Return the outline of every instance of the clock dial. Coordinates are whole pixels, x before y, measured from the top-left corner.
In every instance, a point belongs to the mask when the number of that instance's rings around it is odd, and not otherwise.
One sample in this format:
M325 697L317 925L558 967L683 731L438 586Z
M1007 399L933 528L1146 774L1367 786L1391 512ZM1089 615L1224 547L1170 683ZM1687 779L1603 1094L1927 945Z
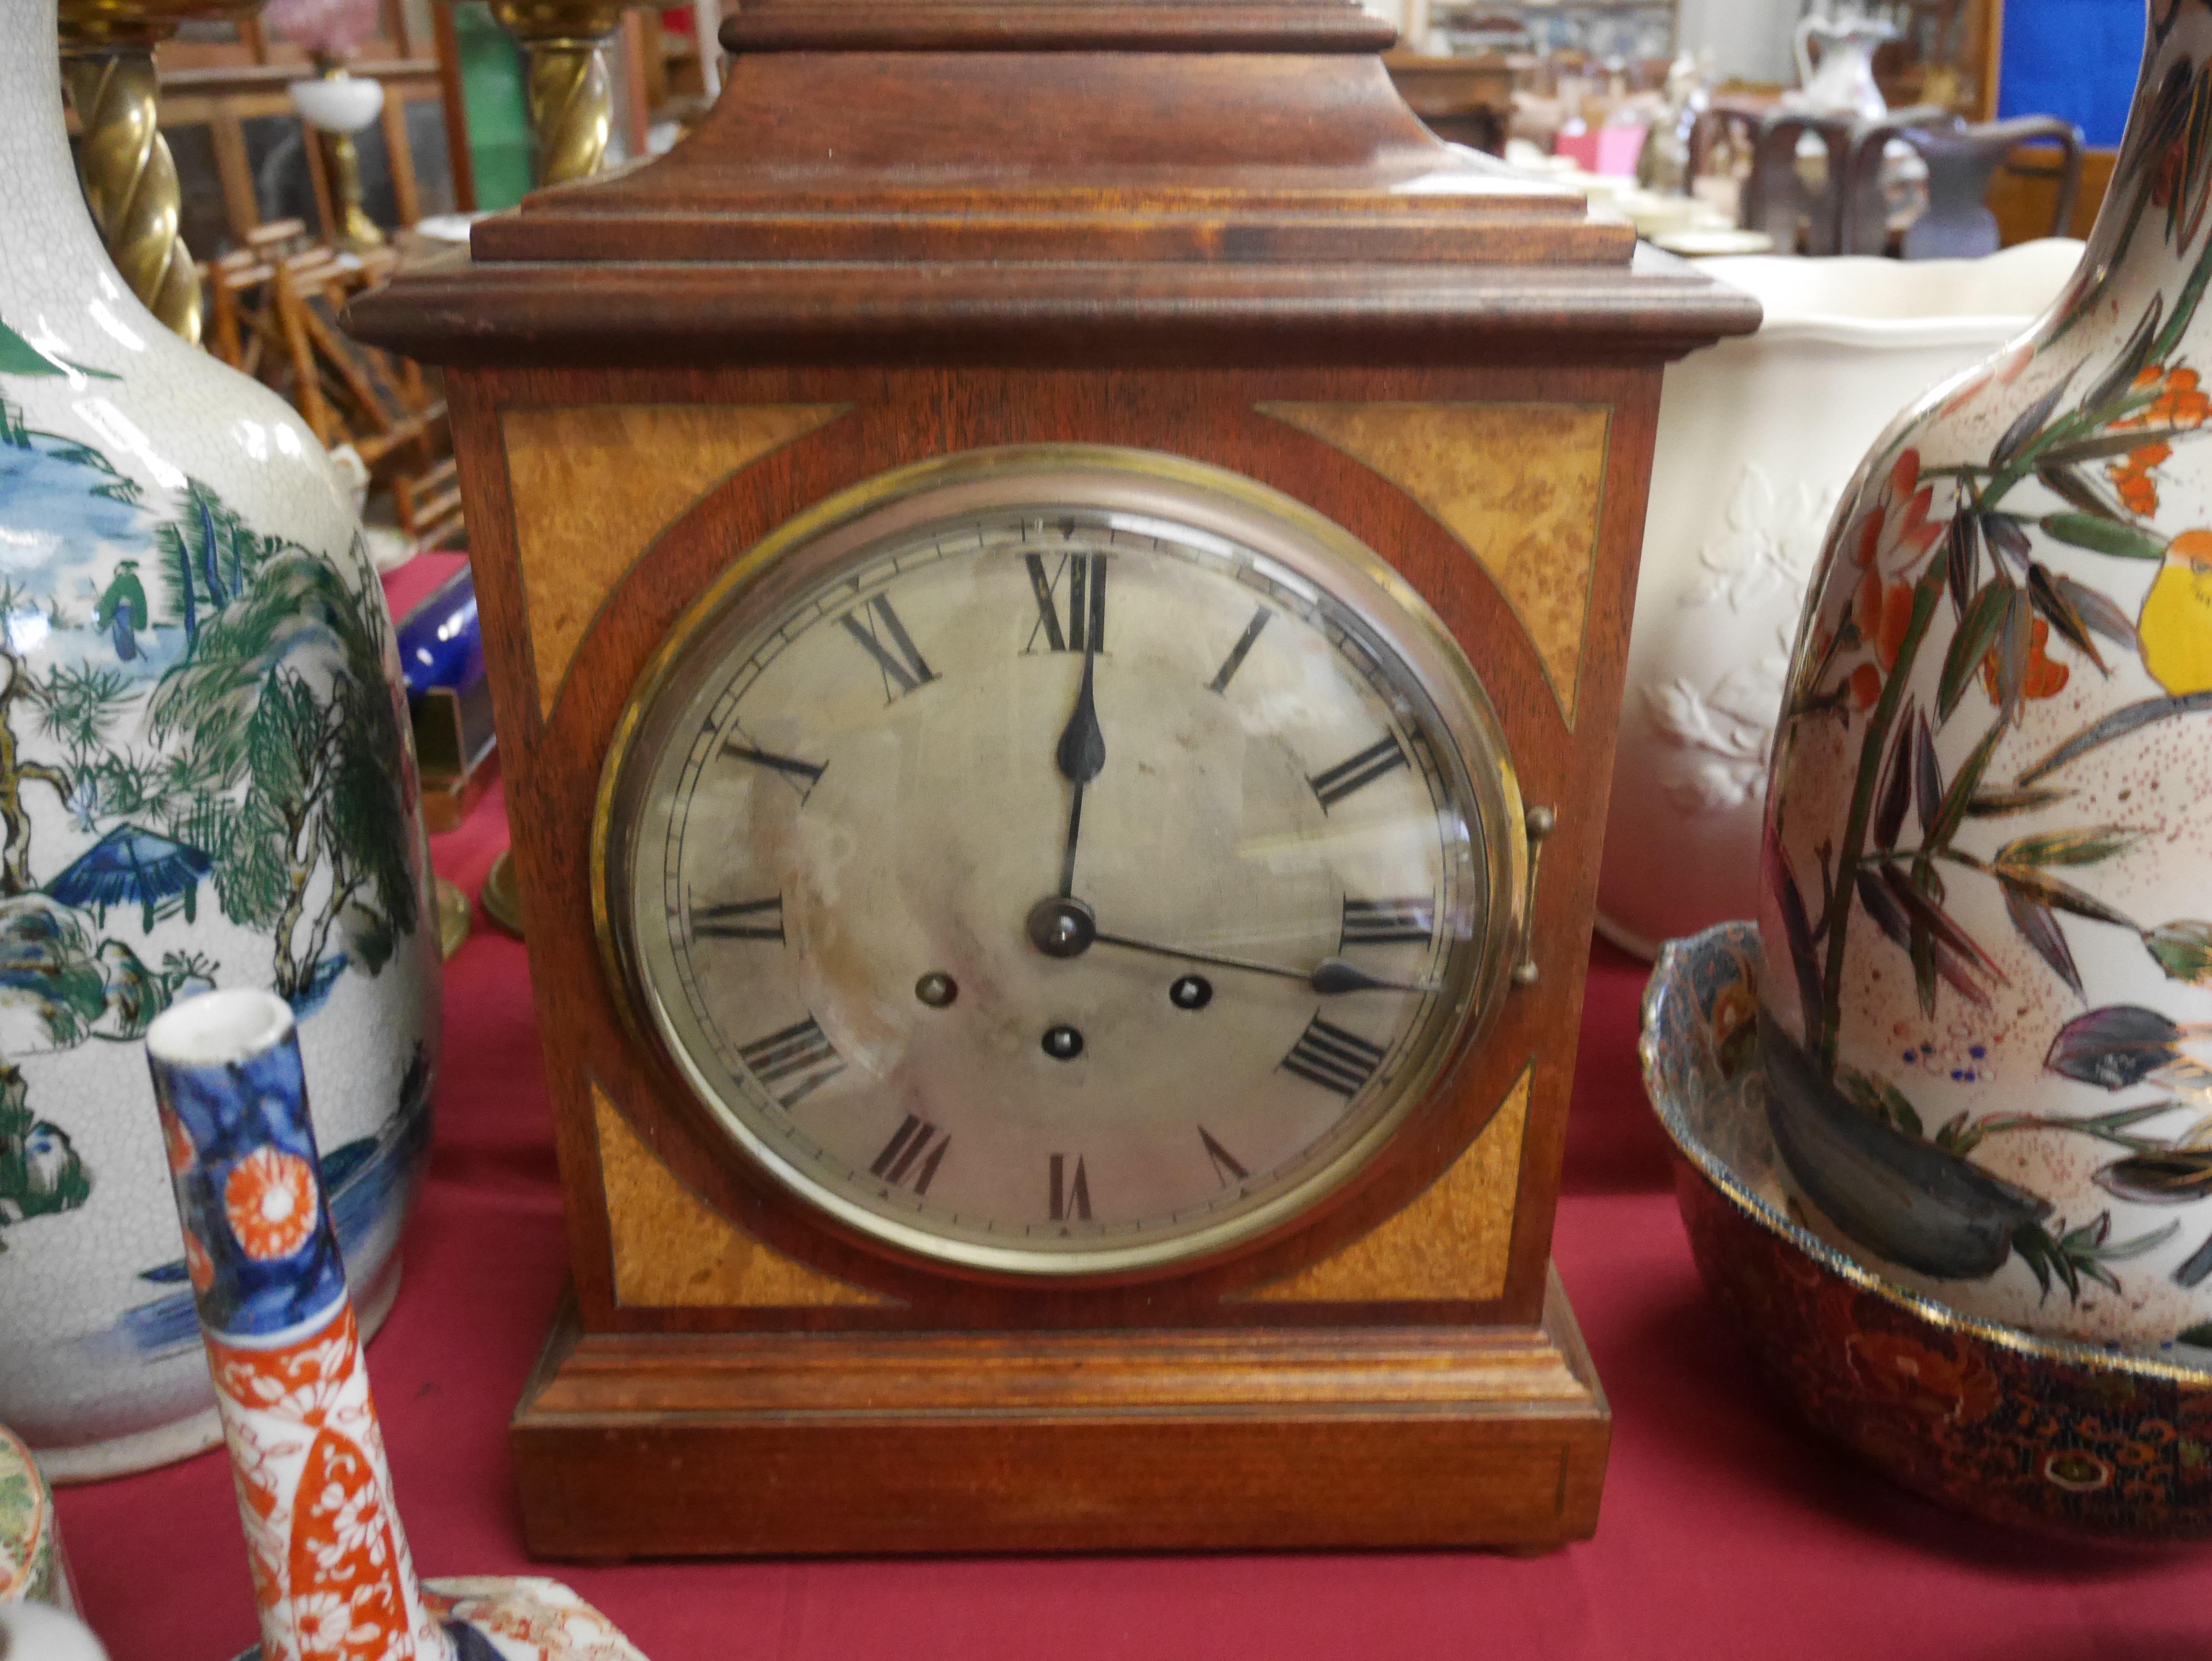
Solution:
M1408 591L1341 532L1233 477L1127 452L1063 452L924 469L880 503L825 513L751 557L696 611L649 676L607 770L600 854L611 946L653 1030L724 1130L780 1181L862 1232L932 1257L1018 1274L1109 1274L1188 1261L1299 1215L1379 1149L1494 1006L1512 942L1522 846L1511 782L1474 675Z

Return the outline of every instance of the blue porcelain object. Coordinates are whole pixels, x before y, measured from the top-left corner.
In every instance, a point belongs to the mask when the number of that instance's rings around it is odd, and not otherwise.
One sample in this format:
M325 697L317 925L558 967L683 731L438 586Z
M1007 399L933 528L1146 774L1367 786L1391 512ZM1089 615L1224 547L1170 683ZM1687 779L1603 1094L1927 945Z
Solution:
M605 1618L557 1583L531 1578L419 1581L400 1518L317 1150L295 1015L285 1001L262 990L208 993L167 1010L149 1026L145 1043L189 1272L229 1451L262 1636L238 1661L644 1661Z
M399 656L407 691L413 698L436 688L459 690L482 678L485 673L481 626L471 573L465 567L416 605L399 625L398 634Z
M325 1321L347 1291L337 1232L326 1205L296 1033L289 1006L269 993L236 991L205 995L172 1012L149 1034L148 1057L163 1124L199 1319L208 1331L230 1340L267 1341ZM240 1056L220 1059L196 1059L191 1041L215 1023L252 1024L263 1040Z

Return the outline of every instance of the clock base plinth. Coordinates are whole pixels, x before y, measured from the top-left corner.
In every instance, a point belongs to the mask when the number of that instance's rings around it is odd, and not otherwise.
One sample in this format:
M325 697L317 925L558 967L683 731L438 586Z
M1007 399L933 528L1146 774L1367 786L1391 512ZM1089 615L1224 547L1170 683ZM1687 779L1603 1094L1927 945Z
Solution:
M1538 1551L1593 1532L1609 1442L1609 1410L1555 1275L1539 1327L1358 1327L1091 1333L587 1335L564 1313L516 1412L511 1432L529 1548L541 1556L581 1557L1471 1546Z

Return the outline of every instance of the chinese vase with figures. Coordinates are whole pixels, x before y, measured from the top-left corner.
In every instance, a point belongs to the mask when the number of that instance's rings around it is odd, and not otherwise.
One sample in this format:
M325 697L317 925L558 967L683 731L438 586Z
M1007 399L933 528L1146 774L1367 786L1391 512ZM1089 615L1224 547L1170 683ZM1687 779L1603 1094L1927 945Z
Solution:
M438 1048L439 966L405 713L390 622L344 486L311 433L279 398L175 337L129 295L97 237L72 167L58 82L55 0L0 4L0 1412L58 1481L113 1475L198 1451L220 1436L157 1148L143 1137L148 1088L137 1042L166 1007L210 986L268 988L291 1005L324 1086L316 1103L341 1244L370 1328L396 1291L398 1236L428 1145L429 1089Z
M642 1661L604 1618L555 1583L532 1579L417 1582L399 1518L312 1124L293 1009L273 993L236 990L207 994L167 1010L148 1030L145 1045L192 1293L228 1443L259 1615L259 1661Z
M1844 496L1800 629L1767 808L1760 919L1766 958L1761 1026L1776 1143L1808 1223L1872 1267L1976 1316L2143 1350L2212 1348L2212 399L2203 380L2212 369L2212 3L2152 0L2146 65L2110 191L2079 271L2052 312L1996 360L1947 384L1891 429Z

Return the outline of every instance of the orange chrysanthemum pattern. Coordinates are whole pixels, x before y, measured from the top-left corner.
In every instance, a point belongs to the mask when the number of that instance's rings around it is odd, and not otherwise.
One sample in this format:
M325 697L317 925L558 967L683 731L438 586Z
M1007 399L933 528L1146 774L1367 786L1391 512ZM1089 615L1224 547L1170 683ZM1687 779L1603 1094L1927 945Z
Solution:
M168 1167L173 1176L180 1175L191 1168L196 1160L197 1152L181 1120L167 1108L161 1108L160 1115Z
M301 1661L392 1661L421 1655L433 1630L412 1593L413 1578L403 1538L393 1525L388 1469L374 1414L351 1307L341 1304L332 1322L299 1343L273 1351L244 1350L210 1339L211 1366L233 1450L234 1470L268 1653L297 1654Z
M224 1184L224 1213L233 1233L247 1256L261 1262L288 1257L306 1245L314 1232L317 1216L317 1190L313 1166L302 1157L264 1146L234 1165Z
M1873 648L1883 673L1893 667L1909 629L1913 608L1913 586L1908 582L1884 583L1877 572L1869 569L1863 579L1855 604L1855 618L1863 637Z
M188 1230L184 1235L184 1253L189 1280L197 1293L205 1293L212 1287L215 1279L215 1269L211 1257L198 1236Z
M1930 520L1934 486L1920 483L1920 459L1917 450L1908 449L1899 457L1875 503L1862 515L1851 533L1853 557L1861 568L1873 568L1884 553L1902 551L1911 561L1923 556L1941 542L1948 521Z
M1917 1416L1969 1424L1989 1415L2002 1397L1997 1383L1978 1355L1970 1351L1960 1358L1943 1354L1909 1335L1899 1333L1851 1331L1844 1342L1850 1370L1875 1398L1905 1409Z
M1910 630L1915 604L1913 571L1937 550L1950 528L1949 519L1933 517L1936 484L1923 480L1919 452L1906 448L1881 478L1869 503L1843 530L1844 545L1860 573L1845 615L1819 630L1818 656L1826 661L1832 648L1854 644L1838 635L1848 625L1872 657L1843 672L1840 693L1862 713L1879 701L1887 673L1894 666Z

